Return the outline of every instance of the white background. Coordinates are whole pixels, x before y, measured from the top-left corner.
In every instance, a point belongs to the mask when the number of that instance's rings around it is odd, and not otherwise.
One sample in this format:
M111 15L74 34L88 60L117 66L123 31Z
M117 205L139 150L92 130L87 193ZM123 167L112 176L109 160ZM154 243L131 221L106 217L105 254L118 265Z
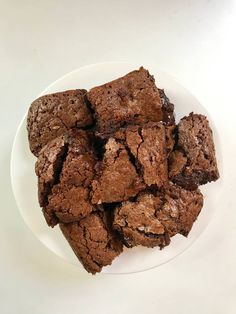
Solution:
M235 169L236 151L235 93L236 53L235 45L236 27L236 2L228 0L179 0L155 1L148 0L92 1L0 0L0 94L1 168L0 177L1 181L0 276L0 314L39 314L107 313L218 314L236 314L236 173ZM194 93L211 114L221 138L221 147L224 163L222 178L224 189L218 204L217 211L207 229L192 247L174 260L165 265L144 273L128 275L99 275L93 276L79 273L77 268L61 260L49 251L33 236L24 223L18 211L11 191L9 169L11 146L17 126L32 100L49 84L59 77L76 68L89 64L104 61L126 61L155 63L162 69L177 77L182 84Z

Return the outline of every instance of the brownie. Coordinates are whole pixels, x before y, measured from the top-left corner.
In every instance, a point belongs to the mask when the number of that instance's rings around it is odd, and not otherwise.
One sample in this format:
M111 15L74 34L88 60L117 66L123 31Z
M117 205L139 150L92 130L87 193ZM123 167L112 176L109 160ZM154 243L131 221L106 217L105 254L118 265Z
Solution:
M103 137L109 136L117 129L128 124L136 124L140 125L147 122L154 122L163 121L167 124L172 124L174 120L174 115L173 113L174 107L164 95L164 91L159 91L155 84L154 77L150 75L148 71L142 67L138 70L133 71L122 77L98 87L92 88L88 93L88 98L95 113L96 125L98 133Z
M70 90L42 96L37 99L32 103L28 112L27 121L28 138L31 151L36 157L43 146L53 139L61 135L66 133L67 130L74 127L78 127L78 128L90 126L93 122L93 118L88 106L87 94L86 90Z
M66 223L76 221L84 217L96 209L94 205L92 205L90 198L91 185L94 175L94 170L96 159L91 146L90 139L85 131L76 129L72 129L63 139L59 138L53 142L58 144L59 149L63 141L64 149L63 154L58 153L47 159L47 163L37 162L37 171L39 183L38 188L44 215L48 225L52 227L60 221ZM42 149L40 153L39 160L44 160L45 156L50 156L52 142ZM53 167L58 167L56 171L52 171Z
M153 193L146 191L141 193L137 198L137 200L124 202L115 209L113 225L114 229L120 232L123 237L125 243L129 248L137 245L142 245L148 247L158 246L162 248L170 243L170 237L171 237L178 233L187 236L203 205L203 197L199 190L193 191L189 191L170 183L168 188L160 192Z
M169 186L166 190L161 193L161 196L163 203L160 209L158 210L157 215L158 220L162 223L169 235L171 237L179 233L187 237L189 233L203 206L203 196L199 189L192 191L186 190L177 185L170 182Z
M85 218L81 219L79 222L75 222L67 224L60 224L60 227L65 237L76 255L86 270L90 273L94 274L101 271L103 266L110 265L116 256L118 256L122 251L122 244L119 238L115 232L111 228L109 222L109 217L103 212L95 212L90 214Z
M154 185L160 187L164 185L168 180L167 154L166 147L166 137L165 128L162 123L148 123L142 127L136 126L128 127L126 131L126 141L129 148L136 161L142 169L144 182L149 186Z
M123 236L124 243L127 247L131 247L135 246L140 245L148 247L153 247L158 246L162 248L170 243L169 235L165 231L165 229L161 222L157 219L156 212L161 205L161 199L155 196L148 192L145 192L138 196L137 201L128 201L124 202L119 206L115 209L114 215L113 228L121 233L122 238Z
M145 186L138 174L135 167L130 160L129 154L125 148L125 146L117 142L114 138L110 138L107 142L105 146L105 153L102 161L99 161L96 166L97 173L95 178L92 183L92 203L97 204L105 203L118 202L126 200L130 197L133 197L138 194L139 191L145 188Z
M207 119L204 115L190 113L190 115L181 119L178 126L177 134L178 138L176 148L170 157L169 164L169 177L172 181L185 188L191 190L195 189L200 185L205 184L208 182L217 180L219 176L216 159L212 132Z

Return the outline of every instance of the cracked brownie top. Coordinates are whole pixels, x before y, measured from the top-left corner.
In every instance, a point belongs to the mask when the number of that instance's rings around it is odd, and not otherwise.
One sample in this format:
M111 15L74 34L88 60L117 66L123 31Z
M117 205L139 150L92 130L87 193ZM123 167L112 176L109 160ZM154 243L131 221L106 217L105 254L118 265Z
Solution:
M83 130L71 129L67 135L58 138L48 144L40 153L38 161L36 164L36 173L38 174L39 190L39 199L47 222L51 227L60 221L65 222L72 222L84 217L96 208L91 202L91 194L90 196L91 185L94 175L94 167L96 162L96 158L91 145L91 140L87 133ZM50 156L52 146L55 147L54 154ZM47 156L51 157L46 159ZM45 163L45 158L47 162Z
M139 191L145 188L145 186L137 172L135 167L130 160L129 154L125 148L125 146L117 142L114 138L110 138L105 146L105 153L102 161L97 164L97 170L96 177L92 184L92 188L93 192L92 202L96 204L118 202L125 200L138 194Z
M175 234L180 233L187 236L203 205L203 197L199 190L193 191L188 191L176 186L170 182L167 188L159 192L143 192L138 196L136 200L124 202L115 209L113 227L120 232L124 239L125 243L128 247L139 245L150 247L159 246L162 248L170 243L170 237L174 236Z
M40 151L48 142L61 135L66 133L70 129L77 126L78 128L85 127L92 125L93 121L92 115L88 107L87 94L85 89L78 90L70 90L42 96L35 100L30 107L27 118L27 126L29 142L31 151L34 155L38 156Z
M97 87L92 88L88 93L88 98L95 112L96 128L101 137L108 137L116 130L128 124L141 124L152 121L155 122L162 121L168 124L174 124L173 106L165 96L163 90L160 90L156 87L154 77L150 75L148 71L142 67L140 69L129 73L122 77L113 81Z
M176 148L171 155L169 163L169 170L170 168L169 176L171 180L183 187L190 190L195 189L200 185L205 184L208 182L217 180L219 178L219 174L216 161L215 150L212 133L208 120L204 115L190 113L190 115L181 119L177 129L177 135L178 139L176 144Z
M100 272L103 266L110 265L113 259L117 256L122 252L122 243L119 237L116 232L112 230L109 222L109 218L107 213L98 212L96 213L91 213L85 218L77 222L66 224L60 224L61 230L71 246L74 252L85 268L88 272L93 273Z

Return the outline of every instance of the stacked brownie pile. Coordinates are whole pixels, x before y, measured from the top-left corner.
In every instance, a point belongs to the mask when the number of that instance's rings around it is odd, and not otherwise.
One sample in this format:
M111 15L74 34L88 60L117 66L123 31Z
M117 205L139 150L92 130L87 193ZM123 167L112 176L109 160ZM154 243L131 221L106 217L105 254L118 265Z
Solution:
M174 117L174 106L170 103L163 90L157 88L154 79L143 67L123 77L90 90L71 90L43 96L33 102L28 113L27 125L30 148L33 154L38 157L35 170L38 177L38 190L39 202L48 225L52 227L58 224L73 250L87 271L93 273L100 272L103 266L111 264L112 260L122 252L123 246L131 247L139 245L162 248L169 244L172 236L178 233L187 236L203 205L203 197L198 186L218 179L219 175L217 168L212 132L205 116L191 113L176 125Z

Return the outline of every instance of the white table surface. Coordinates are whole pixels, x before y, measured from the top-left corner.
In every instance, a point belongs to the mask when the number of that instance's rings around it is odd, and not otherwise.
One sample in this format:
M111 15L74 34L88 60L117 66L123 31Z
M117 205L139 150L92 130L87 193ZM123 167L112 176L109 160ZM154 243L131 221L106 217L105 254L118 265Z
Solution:
M171 0L164 1L119 0L88 1L10 0L0 0L0 72L2 76L0 82L1 179L0 278L0 314L95 313L106 313L219 314L236 314L236 308L236 173L234 163L236 158L235 121L235 72L236 68L235 57L236 2L228 0ZM192 247L174 260L153 270L137 274L127 275L98 275L94 276L78 273L77 268L61 260L45 248L31 233L24 223L17 209L10 186L9 163L12 143L17 126L32 100L49 84L62 75L80 66L103 61L126 61L155 63L161 68L177 77L179 81L195 94L210 113L220 134L224 165L222 177L224 188L215 214L207 229Z

